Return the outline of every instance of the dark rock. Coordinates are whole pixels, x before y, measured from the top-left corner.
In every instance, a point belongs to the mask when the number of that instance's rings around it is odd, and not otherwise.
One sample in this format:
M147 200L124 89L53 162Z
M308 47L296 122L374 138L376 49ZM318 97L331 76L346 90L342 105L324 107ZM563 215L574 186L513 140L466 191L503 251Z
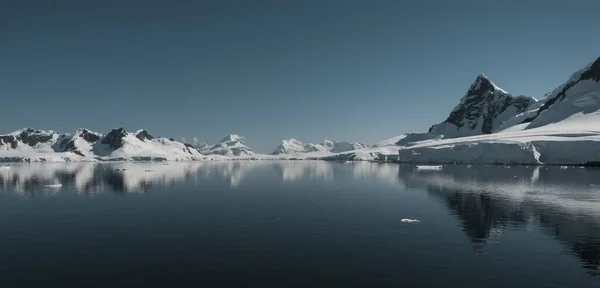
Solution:
M39 135L45 131L36 130L29 128L21 132L16 138L25 144L26 144L30 146L34 146L40 143L48 142L48 141L52 139L52 135Z
M479 119L482 119L481 131L474 131L483 134L491 134L494 128L493 123L494 119L504 112L510 107L516 107L516 115L526 111L535 101L533 98L521 96L515 97L503 92L499 91L493 83L485 76L479 75L466 94L461 101L461 105L451 112L449 116L443 123L450 123L460 128L468 124L468 128L475 129L479 123ZM434 129L435 125L429 129L429 133Z
M600 56L599 58L595 60L589 68L588 70L583 73L582 72L581 79L583 80L587 80L591 79L597 82L600 82Z
M86 129L83 129L80 134L80 138L81 137L86 141L89 143L92 143L97 141L101 138L97 134L93 133Z
M149 140L156 138L151 135L145 130L141 130L135 135L136 137L137 138L142 141Z
M114 129L104 136L104 137L101 141L102 144L106 144L108 145L115 150L122 147L123 143L122 138L124 138L127 134L127 132L122 128L118 128L120 129Z
M11 135L4 135L0 136L0 145L10 145L10 148L15 149L17 148L17 140L15 136Z

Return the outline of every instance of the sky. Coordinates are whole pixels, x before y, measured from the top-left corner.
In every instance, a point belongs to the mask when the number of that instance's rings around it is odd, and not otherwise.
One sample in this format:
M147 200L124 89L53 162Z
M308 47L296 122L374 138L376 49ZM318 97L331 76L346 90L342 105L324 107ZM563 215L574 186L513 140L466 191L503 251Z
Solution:
M406 132L424 132L433 124L443 121L479 74L483 73L509 93L540 98L567 80L569 76L600 56L599 0L416 0L412 1L394 0L217 0L213 1L105 0L0 0L0 135L25 127L71 132L84 127L101 133L120 126L130 131L146 128L153 136L193 139L214 143L231 133L243 135L247 144L257 152L270 153L283 139L294 138L307 142L320 142L326 139L375 143Z

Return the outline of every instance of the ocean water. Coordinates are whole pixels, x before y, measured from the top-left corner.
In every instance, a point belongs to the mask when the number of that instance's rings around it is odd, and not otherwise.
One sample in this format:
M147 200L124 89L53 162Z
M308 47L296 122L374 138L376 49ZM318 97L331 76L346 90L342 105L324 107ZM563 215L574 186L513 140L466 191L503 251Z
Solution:
M233 162L73 164L22 164L0 169L0 287L600 287L600 170L577 168L509 166L445 166L439 171L419 171L411 165L306 161L231 161Z

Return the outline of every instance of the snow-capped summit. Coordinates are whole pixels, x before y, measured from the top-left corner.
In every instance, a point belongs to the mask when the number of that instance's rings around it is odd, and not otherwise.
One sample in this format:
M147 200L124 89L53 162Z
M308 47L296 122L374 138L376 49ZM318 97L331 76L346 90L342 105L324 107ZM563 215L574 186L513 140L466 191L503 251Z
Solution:
M355 150L364 148L368 147L368 145L363 143L352 143L341 141L337 141L325 140L322 144L327 150L333 153L338 153Z
M38 130L30 128L24 128L8 134L0 136L0 150L6 150L22 148L26 149L30 149L51 150L51 146L56 142L60 135L52 130Z
M149 140L151 140L155 138L146 131L147 130L142 129L140 130L138 130L135 134L136 137L142 141Z
M202 142L203 143L196 143L194 146L194 148L200 152L202 154L206 155L210 154L210 151L211 145L210 145L206 143Z
M360 149L368 147L368 145L360 143L353 143L325 140L321 144L306 143L306 144L299 140L293 138L286 140L282 140L282 143L271 153L272 155L291 154L296 154L309 153L321 151L324 151L332 153L338 153Z
M193 146L164 138L154 137L144 130L140 130L134 133L129 133L122 128L114 129L104 135L83 128L78 130L73 134L68 133L60 134L53 131L48 131L25 128L6 135L0 135L0 161L84 161L107 160L197 160L205 158Z
M102 138L102 134L91 131L87 129L82 128L77 130L75 134L62 134L53 146L54 151L61 152L72 152L80 156L86 157L93 156L93 149L92 145L96 142Z
M222 139L220 142L212 146L208 154L213 154L227 156L237 156L252 155L256 154L241 140L245 137L235 134L230 134Z
M567 125L586 125L587 129L595 128L596 129L600 128L599 120L600 106L600 57L593 62L575 73L568 79L566 83L560 86L548 95L543 106L539 110L535 115L524 122L530 122L526 129L538 128L539 127L567 120L569 121L561 123Z
M452 111L447 119L441 123L434 125L429 129L429 133L435 135L444 135L445 138L449 138L485 134L490 134L504 122L516 115L527 111L530 106L537 102L535 98L524 96L513 96L500 88L487 77L481 73L471 85L466 94L461 98L460 102Z
M243 137L237 134L230 134L223 138L219 143L231 142L242 141Z
M328 149L323 146L324 145L309 143L306 144L301 141L294 138L291 138L287 140L282 140L281 144L277 146L277 148L271 153L272 155L293 154L308 153L320 151L325 151Z
M114 129L112 130L102 138L101 143L107 145L111 148L116 150L122 147L124 143L123 138L124 138L129 134L122 128L117 128L119 129Z

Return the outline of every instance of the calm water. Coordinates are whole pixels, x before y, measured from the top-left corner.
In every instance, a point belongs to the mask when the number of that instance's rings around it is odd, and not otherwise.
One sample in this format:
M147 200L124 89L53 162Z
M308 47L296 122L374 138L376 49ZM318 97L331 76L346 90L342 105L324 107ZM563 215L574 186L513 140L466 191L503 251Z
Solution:
M296 162L243 162L147 164L121 163L116 164L22 165L0 170L0 287L393 287L600 287L600 228L600 170L573 168L447 166L441 171L416 171L413 166L391 164ZM419 219L419 223L403 223L402 218ZM56 183L63 187L46 187Z

